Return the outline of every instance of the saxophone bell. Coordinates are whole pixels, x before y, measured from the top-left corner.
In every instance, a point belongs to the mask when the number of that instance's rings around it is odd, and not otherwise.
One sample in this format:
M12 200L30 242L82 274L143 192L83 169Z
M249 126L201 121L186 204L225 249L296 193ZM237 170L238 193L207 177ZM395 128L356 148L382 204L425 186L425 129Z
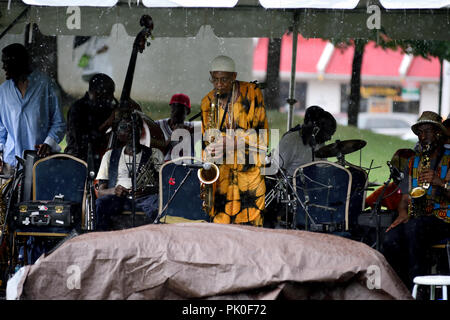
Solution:
M419 186L414 188L413 188L410 193L410 196L415 199L419 198L425 195L427 187L426 189L425 186Z
M202 184L211 184L217 181L220 172L218 166L213 163L207 163L211 165L210 166L205 168L200 168L197 172L198 178Z

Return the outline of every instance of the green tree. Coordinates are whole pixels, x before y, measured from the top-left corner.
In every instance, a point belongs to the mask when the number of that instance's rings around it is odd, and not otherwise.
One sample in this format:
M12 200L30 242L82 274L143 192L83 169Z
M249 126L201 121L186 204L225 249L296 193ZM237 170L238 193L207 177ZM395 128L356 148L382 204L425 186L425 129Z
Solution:
M430 57L435 57L439 59L440 65L439 99L439 108L438 113L441 114L442 94L443 70L443 64L444 60L450 61L450 41L432 40L396 40L390 39L386 33L381 39L378 44L384 48L394 49L400 48L403 52L407 54L411 54L415 56L421 56L427 59L430 59Z
M352 69L350 85L350 91L347 114L348 116L348 125L357 127L358 116L360 107L360 101L361 97L360 93L361 81L361 72L364 53L365 47L369 40L370 39L329 39L336 47L342 50L352 46L354 47L354 53L352 63Z
M278 109L280 105L280 76L279 78L280 70L281 48L281 38L269 38L268 50L266 80L266 87L264 91L264 98L265 104L268 109Z

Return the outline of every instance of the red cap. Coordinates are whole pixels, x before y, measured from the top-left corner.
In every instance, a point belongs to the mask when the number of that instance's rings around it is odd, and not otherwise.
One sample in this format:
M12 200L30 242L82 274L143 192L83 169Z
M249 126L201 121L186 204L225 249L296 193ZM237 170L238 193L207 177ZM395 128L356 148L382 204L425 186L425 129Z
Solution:
M190 112L191 107L190 102L190 100L188 96L184 94L180 93L179 94L175 94L172 96L169 104L172 105L170 104L178 103L183 105L188 108L188 115Z

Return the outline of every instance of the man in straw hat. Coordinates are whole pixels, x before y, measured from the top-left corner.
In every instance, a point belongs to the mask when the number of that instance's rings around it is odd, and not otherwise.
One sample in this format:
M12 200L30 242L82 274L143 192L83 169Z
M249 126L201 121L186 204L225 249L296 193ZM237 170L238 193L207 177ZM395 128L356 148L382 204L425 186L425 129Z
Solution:
M264 208L265 188L264 178L261 174L260 169L267 150L267 137L268 125L262 92L256 84L236 80L237 74L234 61L230 57L224 56L218 56L212 61L210 71L210 78L213 88L202 100L201 104L202 124L202 131L205 141L204 157L218 164L220 173L219 177L214 186L214 203L211 210L207 212L212 218L213 222L222 223L250 224L256 226L262 226L263 221L261 212ZM216 105L216 121L213 120L211 110L212 105ZM215 132L215 138L211 139L207 138L209 132Z
M429 111L424 111L417 121L411 128L418 137L419 142L416 154L410 158L403 171L405 177L400 183L400 188L402 195L398 210L398 216L386 231L383 244L383 252L386 258L409 288L413 286L414 277L429 273L429 263L426 258L427 250L435 243L450 236L450 202L449 193L450 187L448 169L450 162L450 150L445 148L446 130L442 123L442 118L436 113ZM416 197L420 190L415 187L422 187L423 196Z

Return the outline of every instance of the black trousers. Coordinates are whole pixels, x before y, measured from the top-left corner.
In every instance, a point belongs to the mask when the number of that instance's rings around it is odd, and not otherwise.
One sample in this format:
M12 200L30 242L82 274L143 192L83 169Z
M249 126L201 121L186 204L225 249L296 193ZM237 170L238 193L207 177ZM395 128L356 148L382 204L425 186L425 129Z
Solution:
M442 240L450 237L450 223L446 223L442 220L434 216L421 216L409 220L407 223L399 225L385 234L384 237L382 252L389 263L410 290L413 286L413 281L414 277L428 274L431 263L427 259L427 253L431 246Z

